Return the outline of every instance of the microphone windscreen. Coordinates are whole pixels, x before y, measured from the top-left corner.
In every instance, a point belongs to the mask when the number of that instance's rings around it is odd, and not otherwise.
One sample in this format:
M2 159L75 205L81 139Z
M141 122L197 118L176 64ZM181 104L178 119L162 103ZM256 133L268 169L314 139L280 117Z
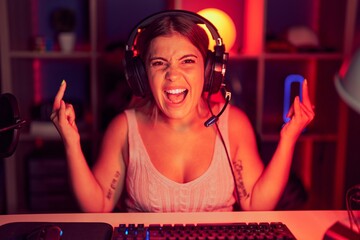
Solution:
M218 117L213 115L214 116L212 116L203 124L207 127L208 127L215 123L218 119Z

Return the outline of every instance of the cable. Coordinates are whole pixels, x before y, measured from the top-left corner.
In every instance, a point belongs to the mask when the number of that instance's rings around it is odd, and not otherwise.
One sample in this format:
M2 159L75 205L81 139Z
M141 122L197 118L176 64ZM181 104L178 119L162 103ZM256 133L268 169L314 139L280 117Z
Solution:
M231 171L234 183L236 199L239 206L240 209L240 195L239 193L237 181L235 175L233 164L230 157L229 152L226 145L225 141L219 127L217 122L216 121L215 125L218 133L220 137L222 143L224 147L228 162L230 166Z
M231 92L230 92L225 89L225 85L223 85L222 89L224 89L225 93L225 99L226 101L220 112L216 115L215 116L213 112L210 104L210 100L211 94L208 95L207 102L208 107L210 112L212 116L206 121L204 125L207 127L215 123L216 128L217 132L218 133L224 148L228 162L230 166L231 171L234 183L235 191L235 197L238 205L241 206L240 201L240 196L237 181L235 175L234 167L228 150L223 136L220 130L219 126L217 122L218 118L222 115L230 101L231 97Z

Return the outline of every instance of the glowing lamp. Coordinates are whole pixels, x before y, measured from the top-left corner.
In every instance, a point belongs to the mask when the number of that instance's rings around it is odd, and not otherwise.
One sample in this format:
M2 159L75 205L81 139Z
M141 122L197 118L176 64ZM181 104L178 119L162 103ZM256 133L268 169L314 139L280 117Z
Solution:
M229 51L231 50L235 42L236 36L236 28L234 23L230 16L226 13L225 12L215 8L207 8L198 12L198 14L204 17L210 21L217 29L219 33L222 38L226 48L228 52ZM204 26L204 28L207 33L210 40L210 42L212 38L210 32Z

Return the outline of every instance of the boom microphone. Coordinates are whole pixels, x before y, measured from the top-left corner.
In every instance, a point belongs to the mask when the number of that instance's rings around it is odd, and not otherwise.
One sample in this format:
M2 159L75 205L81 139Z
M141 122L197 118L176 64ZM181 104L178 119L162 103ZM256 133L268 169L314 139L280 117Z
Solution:
M222 115L225 110L231 99L231 92L227 91L224 87L223 89L225 90L225 103L220 112L216 115L215 116L212 112L212 116L206 121L205 121L204 125L207 127L211 126L213 124L218 121L219 117ZM209 105L209 109L211 109L210 107ZM209 101L208 102L209 104Z

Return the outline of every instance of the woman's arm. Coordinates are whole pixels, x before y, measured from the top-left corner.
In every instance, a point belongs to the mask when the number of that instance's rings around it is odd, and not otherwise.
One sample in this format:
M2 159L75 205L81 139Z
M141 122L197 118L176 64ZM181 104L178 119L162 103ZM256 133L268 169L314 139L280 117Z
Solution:
M125 114L120 114L112 120L107 129L103 138L102 144L99 156L93 168L93 172L101 187L103 196L103 208L102 212L108 212L112 211L118 202L124 186L126 169L126 159L128 159L127 124L127 120Z
M93 173L89 167L82 151L80 141L80 136L75 121L75 113L71 104L67 104L62 100L66 89L66 82L63 81L55 98L51 118L62 138L64 145L67 158L70 178L74 192L82 210L86 212L98 212L111 211L115 205L117 194L113 194L111 198L107 197L106 191L107 191L116 174L118 181L116 185L112 184L115 188L117 192L120 192L122 187L121 180L124 172L122 164L122 156L120 153L116 159L110 156L116 152L121 152L121 145L115 145L113 150L104 143L101 152L110 151L109 155L102 154L99 160L95 165ZM116 133L120 134L124 134L124 131L119 130L116 132L112 130L105 133L104 142L116 141ZM124 144L124 136L121 140L117 140L120 144ZM104 172L108 173L104 178ZM123 129L127 128L126 124Z
M230 140L233 144L232 149L234 149L232 153L234 164L240 166L241 171L238 171L238 175L243 177L243 185L241 190L243 193L241 199L241 205L244 210L270 210L274 209L282 194L287 183L290 171L294 148L297 140L304 128L312 121L314 114L309 98L307 84L304 80L303 91L303 103L300 103L299 98L296 97L293 105L288 115L292 119L281 129L280 140L274 154L266 168L264 168L258 152L255 135L251 125L245 114L238 110L232 110L229 121L233 134L230 130Z

